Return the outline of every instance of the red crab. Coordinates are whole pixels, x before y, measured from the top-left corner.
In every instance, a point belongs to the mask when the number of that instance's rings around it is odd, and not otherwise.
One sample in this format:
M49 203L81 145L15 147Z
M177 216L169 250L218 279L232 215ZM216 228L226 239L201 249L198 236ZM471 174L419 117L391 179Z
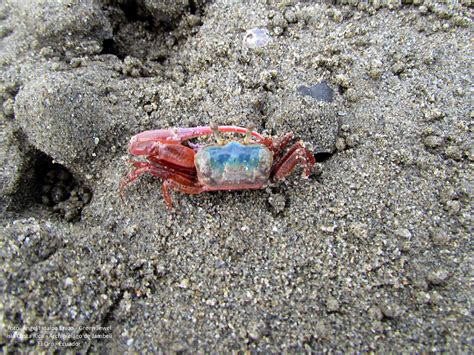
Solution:
M247 128L232 126L211 126L188 128L175 128L144 131L131 138L129 149L131 154L135 156L144 156L146 161L130 161L136 169L123 179L120 184L120 193L129 184L146 172L163 179L162 190L167 207L172 208L172 200L169 192L169 188L190 194L198 194L206 191L229 190L259 189L271 182L281 180L292 172L298 163L303 165L305 175L309 176L312 167L315 163L315 157L304 145L301 141L296 143L283 155L283 151L293 137L293 133L288 133L279 139L273 140L253 131L251 126ZM217 143L205 145L194 144L187 141L193 138L215 134ZM244 140L224 140L220 133L236 133L245 134Z

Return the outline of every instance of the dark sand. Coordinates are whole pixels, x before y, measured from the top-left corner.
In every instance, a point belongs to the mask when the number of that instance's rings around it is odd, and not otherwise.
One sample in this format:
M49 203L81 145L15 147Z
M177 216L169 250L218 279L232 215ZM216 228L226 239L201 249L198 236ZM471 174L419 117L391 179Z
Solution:
M367 6L357 1L334 5L294 1L249 3L221 0L208 4L172 5L146 0L114 1L5 1L0 6L1 123L1 313L0 340L3 350L73 349L78 350L222 352L245 350L268 352L339 351L428 351L473 352L472 281L472 197L474 148L472 138L472 2L463 0L453 7L440 2L417 0ZM161 193L161 181L145 175L127 189L122 202L118 194L118 182L129 170L127 146L130 136L146 129L206 125L211 121L242 126L252 123L264 134L278 136L290 131L310 146L320 161L309 179L302 178L300 169L280 184L262 190L206 193L196 196L172 193L177 213L168 214ZM267 27L272 38L265 47L248 48L244 41L247 30ZM334 90L334 102L318 101L306 92L323 81Z

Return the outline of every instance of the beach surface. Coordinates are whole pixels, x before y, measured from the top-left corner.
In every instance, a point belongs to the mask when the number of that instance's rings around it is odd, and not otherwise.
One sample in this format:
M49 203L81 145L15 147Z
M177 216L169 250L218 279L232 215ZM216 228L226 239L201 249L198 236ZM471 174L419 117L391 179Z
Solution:
M361 1L321 2L299 1L182 1L121 0L5 1L0 4L1 131L0 218L0 297L1 313L0 342L4 351L66 350L98 352L227 353L231 351L282 352L473 352L472 279L473 252L472 199L474 147L473 143L472 72L473 7L470 0L452 3L419 0L365 4ZM290 131L314 153L318 162L307 179L300 167L283 181L260 190L222 191L192 195L172 191L174 212L167 211L159 179L144 174L119 195L120 180L132 171L128 146L131 137L141 131L160 128L205 126L211 123L246 127L251 123L265 136L280 137ZM212 136L194 141L203 145L216 142ZM243 139L237 134L226 139Z

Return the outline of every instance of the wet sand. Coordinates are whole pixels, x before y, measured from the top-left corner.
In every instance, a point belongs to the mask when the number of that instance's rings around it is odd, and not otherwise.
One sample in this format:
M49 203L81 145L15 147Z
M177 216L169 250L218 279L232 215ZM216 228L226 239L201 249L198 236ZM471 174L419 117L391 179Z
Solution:
M191 2L190 6L147 1L102 1L34 2L9 0L0 5L2 124L0 275L2 316L1 341L4 350L72 349L82 351L224 352L244 350L267 352L377 351L416 352L427 351L472 352L472 184L473 145L472 140L472 6L466 0L455 6L417 0L405 5L323 4L297 1L244 3L239 1ZM211 122L245 127L252 122L263 135L279 137L291 131L314 152L318 162L307 180L299 168L284 181L261 190L204 193L196 196L172 192L175 212L167 212L159 179L144 175L126 189L122 200L117 192L120 181L131 169L127 148L131 135L150 129L207 125ZM256 44L247 31L267 28L269 38ZM323 83L332 91L332 100L310 88Z

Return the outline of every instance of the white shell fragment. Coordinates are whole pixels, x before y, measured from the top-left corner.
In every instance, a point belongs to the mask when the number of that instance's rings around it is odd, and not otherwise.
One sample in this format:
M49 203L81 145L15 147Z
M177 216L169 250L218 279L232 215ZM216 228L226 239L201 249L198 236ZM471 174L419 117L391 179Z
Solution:
M269 31L265 28L253 28L247 31L246 32L244 38L244 45L250 48L257 48L266 46L271 40L272 37L269 35Z

